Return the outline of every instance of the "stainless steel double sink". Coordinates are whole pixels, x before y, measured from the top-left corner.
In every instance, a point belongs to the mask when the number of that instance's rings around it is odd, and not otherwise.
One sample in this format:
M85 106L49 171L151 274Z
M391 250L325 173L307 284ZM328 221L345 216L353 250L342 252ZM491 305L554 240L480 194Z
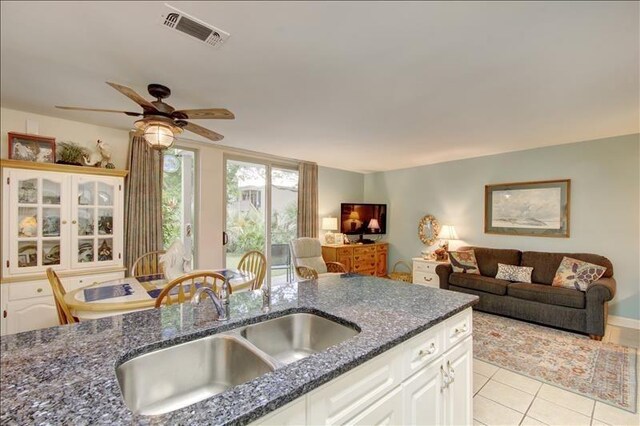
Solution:
M116 367L116 374L126 405L135 413L145 415L156 415L166 413L193 404L258 377L275 369L336 345L358 334L359 330L312 313L294 313L230 331L201 338L143 354L126 361Z

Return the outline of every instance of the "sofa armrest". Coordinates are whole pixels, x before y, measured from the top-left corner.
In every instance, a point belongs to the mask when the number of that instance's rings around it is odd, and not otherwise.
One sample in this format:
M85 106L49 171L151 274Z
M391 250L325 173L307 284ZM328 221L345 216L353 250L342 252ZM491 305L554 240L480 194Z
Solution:
M616 282L614 278L610 277L611 278L601 278L595 281L588 286L586 292L586 296L590 299L594 298L603 301L608 301L612 300L615 295L616 291Z
M436 266L435 271L439 278L439 287L443 289L448 289L449 285L449 277L453 271L452 265L448 264L440 264Z

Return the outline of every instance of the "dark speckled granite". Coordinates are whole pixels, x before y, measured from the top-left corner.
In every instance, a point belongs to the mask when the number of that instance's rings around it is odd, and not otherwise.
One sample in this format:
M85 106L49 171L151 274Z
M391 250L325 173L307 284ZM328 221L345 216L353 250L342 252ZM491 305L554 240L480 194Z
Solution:
M262 297L260 292L237 293L231 297L232 320L223 323L210 320L213 316L210 302L193 307L189 304L145 311L67 326L57 327L3 337L1 341L0 423L5 424L151 424L245 424L257 419L477 302L477 297L469 295L370 277L336 277L273 288L270 313L262 312ZM355 324L362 330L360 334L332 348L281 368L201 402L161 416L134 415L124 404L115 374L116 365L152 347L159 348L293 312L321 311Z

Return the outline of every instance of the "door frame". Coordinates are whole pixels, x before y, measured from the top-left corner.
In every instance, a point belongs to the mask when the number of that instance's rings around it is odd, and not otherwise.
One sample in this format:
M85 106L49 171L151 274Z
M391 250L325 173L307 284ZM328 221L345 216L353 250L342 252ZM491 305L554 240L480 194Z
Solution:
M227 191L226 178L228 161L237 161L261 165L266 167L265 180L265 195L264 199L265 213L265 242L264 253L267 264L265 279L270 281L271 277L271 238L272 194L272 174L273 168L285 169L298 171L299 162L291 162L274 160L265 158L225 153L223 155L223 192L222 190L223 203L222 226L223 232L226 232L227 216ZM226 269L226 249L223 243L222 250L222 265Z

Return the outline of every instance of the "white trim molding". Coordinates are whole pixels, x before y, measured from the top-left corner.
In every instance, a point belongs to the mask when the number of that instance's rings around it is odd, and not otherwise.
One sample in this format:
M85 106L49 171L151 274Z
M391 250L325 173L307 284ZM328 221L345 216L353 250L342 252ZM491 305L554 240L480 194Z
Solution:
M640 320L631 318L617 316L609 315L608 318L608 324L611 325L623 327L627 328L640 329Z

